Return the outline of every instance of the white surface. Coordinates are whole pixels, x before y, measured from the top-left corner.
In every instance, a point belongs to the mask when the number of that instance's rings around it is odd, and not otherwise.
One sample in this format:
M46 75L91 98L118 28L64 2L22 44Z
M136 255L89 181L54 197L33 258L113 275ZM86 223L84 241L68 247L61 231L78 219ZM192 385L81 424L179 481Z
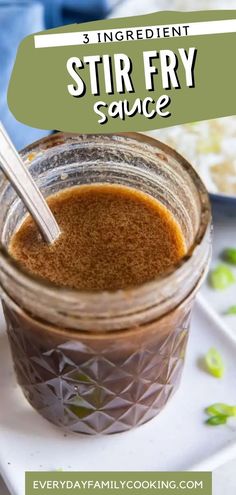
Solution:
M213 472L213 495L235 495L236 491L236 460L229 462L220 468Z
M0 377L1 399L0 422L0 466L4 477L13 495L24 495L24 470L55 470L59 468L78 471L95 470L186 470L191 468L212 470L224 460L236 455L236 426L211 427L204 425L205 415L203 411L206 406L215 402L236 402L236 371L235 362L236 342L225 335L224 330L201 307L198 303L195 309L182 385L163 413L145 425L132 431L112 436L89 437L80 435L69 435L65 437L63 432L52 426L43 419L28 405L15 381L11 363L6 335L2 333L0 337ZM218 380L202 371L197 365L198 359L213 345L220 349L227 364L227 372L224 380Z
M223 250L227 247L236 247L236 207L231 209L231 218L228 214L224 213L224 208L221 204L214 219L213 246L213 251L212 268L219 262ZM230 305L236 305L236 285L224 291L215 291L211 289L207 283L205 283L201 291L202 294L213 308L217 311L219 315L223 318L224 322L231 331L232 335L236 335L236 316L225 316L225 312ZM213 495L221 495L224 493L227 495L235 495L236 491L236 458L234 460L224 465L213 473ZM227 459L222 459L225 464ZM233 270L236 275L236 268Z
M236 247L236 202L232 209L232 217L223 214L224 209L222 204L214 220L213 239L213 255L211 267L215 267L218 263L222 263L222 253L226 247ZM236 316L226 316L225 313L231 305L236 305L236 285L232 285L229 289L221 291L212 290L206 282L201 290L202 294L209 303L223 319L232 332L232 334L236 334ZM236 277L236 267L230 266Z

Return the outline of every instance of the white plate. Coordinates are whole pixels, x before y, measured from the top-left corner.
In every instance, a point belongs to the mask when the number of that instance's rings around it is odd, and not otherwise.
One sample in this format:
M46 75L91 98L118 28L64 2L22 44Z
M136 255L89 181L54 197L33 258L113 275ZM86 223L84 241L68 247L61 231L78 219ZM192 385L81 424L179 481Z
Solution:
M236 404L236 342L212 310L208 310L205 303L198 301L195 308L183 379L180 388L162 413L150 422L132 431L109 436L92 437L73 434L67 435L40 417L27 403L16 383L12 368L7 338L2 329L0 336L0 386L1 394L0 417L0 468L7 485L13 495L24 495L24 470L54 470L59 469L81 471L99 471L104 470L125 471L180 470L197 469L212 470L236 455L236 429L228 425L213 427L204 425L205 415L204 408L212 403L221 401ZM215 346L221 353L227 366L225 377L219 380L203 372L198 366L198 360L211 346Z

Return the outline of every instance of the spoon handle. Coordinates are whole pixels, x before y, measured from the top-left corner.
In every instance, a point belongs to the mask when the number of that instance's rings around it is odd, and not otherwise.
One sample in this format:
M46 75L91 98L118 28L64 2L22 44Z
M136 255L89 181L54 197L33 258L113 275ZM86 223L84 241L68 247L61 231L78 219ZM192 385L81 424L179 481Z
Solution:
M60 229L53 215L40 191L23 162L1 122L0 123L0 166L26 207L34 219L42 235L47 243L53 243L60 235Z

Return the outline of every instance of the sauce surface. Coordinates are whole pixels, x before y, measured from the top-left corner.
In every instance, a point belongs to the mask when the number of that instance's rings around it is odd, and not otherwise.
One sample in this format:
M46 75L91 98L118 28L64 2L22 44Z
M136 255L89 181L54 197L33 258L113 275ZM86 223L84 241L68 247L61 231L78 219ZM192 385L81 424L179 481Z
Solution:
M117 290L139 285L151 280L164 273L172 266L177 263L186 252L184 239L179 225L166 207L150 196L135 189L116 184L95 184L68 188L46 199L57 220L62 232L61 237L50 247L42 239L34 222L30 216L25 219L19 229L12 237L9 247L9 252L20 264L25 270L51 282L58 286L78 289L86 291Z

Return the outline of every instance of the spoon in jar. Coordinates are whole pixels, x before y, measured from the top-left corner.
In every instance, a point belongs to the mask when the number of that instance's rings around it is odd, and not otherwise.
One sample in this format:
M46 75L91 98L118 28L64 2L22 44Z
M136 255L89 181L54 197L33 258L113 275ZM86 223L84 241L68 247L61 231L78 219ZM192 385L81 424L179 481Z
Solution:
M23 202L28 211L32 216L36 223L43 237L48 244L53 243L60 235L60 229L49 207L20 156L15 148L2 123L0 121L0 167Z

